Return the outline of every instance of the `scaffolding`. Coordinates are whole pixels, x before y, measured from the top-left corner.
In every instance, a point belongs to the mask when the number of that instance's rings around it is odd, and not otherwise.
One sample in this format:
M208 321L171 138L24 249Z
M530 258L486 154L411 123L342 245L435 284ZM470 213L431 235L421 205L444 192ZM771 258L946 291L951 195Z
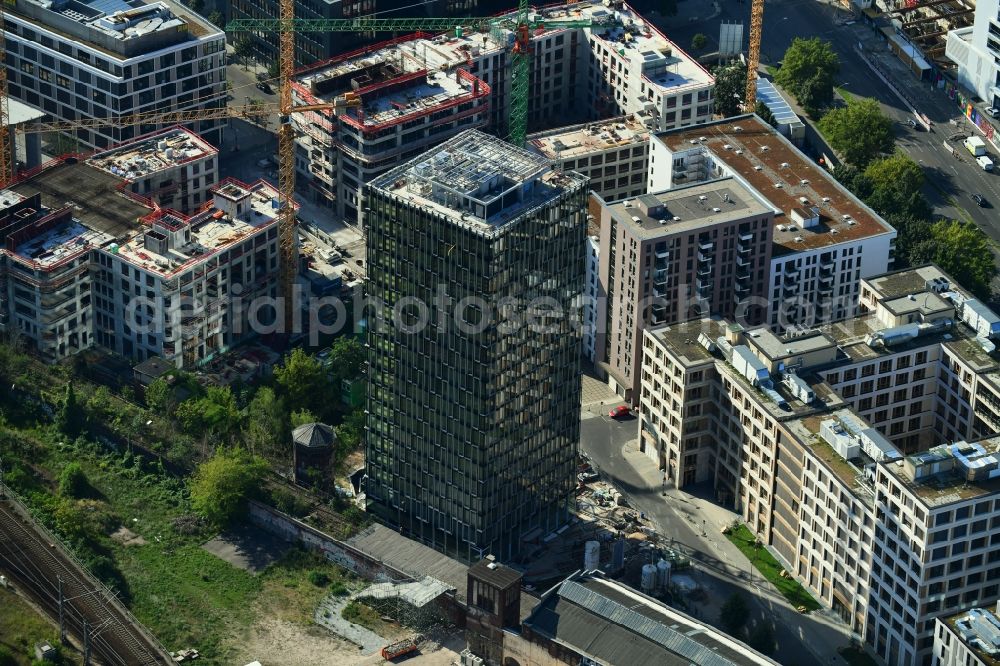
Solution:
M447 619L440 605L434 602L439 598L453 590L448 585L429 576L415 581L388 581L376 583L357 596L358 601L376 610L380 615L391 618L403 625L424 632L434 627L447 623Z

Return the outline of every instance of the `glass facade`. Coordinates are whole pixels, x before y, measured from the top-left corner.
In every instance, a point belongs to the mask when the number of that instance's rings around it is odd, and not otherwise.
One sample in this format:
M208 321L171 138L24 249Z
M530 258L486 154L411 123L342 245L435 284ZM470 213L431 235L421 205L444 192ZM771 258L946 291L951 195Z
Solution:
M510 559L530 531L542 536L565 522L574 490L579 427L581 333L575 308L583 292L585 276L586 179L569 179L544 202L495 224L467 217L374 185L368 185L368 299L381 305L382 317L368 315L369 373L366 494L371 512L408 535L456 557L472 561L490 553Z

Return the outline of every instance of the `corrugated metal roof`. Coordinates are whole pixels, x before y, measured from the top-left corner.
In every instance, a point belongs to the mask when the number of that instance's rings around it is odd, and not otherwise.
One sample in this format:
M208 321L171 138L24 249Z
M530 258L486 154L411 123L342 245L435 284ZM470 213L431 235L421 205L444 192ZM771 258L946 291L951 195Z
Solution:
M573 581L565 581L559 589L558 595L586 609L610 622L620 625L673 653L684 657L701 666L736 666L736 663L722 656L707 647L653 619L644 616L608 598Z

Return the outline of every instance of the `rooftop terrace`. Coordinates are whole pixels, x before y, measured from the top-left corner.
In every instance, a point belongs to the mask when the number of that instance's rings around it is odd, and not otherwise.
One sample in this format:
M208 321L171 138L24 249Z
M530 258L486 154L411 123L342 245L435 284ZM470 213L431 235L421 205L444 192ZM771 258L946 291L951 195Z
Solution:
M473 224L480 230L494 229L514 219L526 209L552 199L568 188L585 186L589 180L576 173L553 171L546 160L535 154L513 146L495 137L473 130L469 130L377 178L370 183L371 187L405 198L449 216L463 224Z
M640 200L658 201L662 208L652 215L637 204L637 199L628 199L608 205L609 211L621 224L627 225L638 237L649 238L693 231L701 228L730 222L753 216L767 214L770 209L762 204L755 195L737 180L729 178L711 182L685 186L654 194L644 195Z
M152 174L172 168L194 160L219 153L217 149L189 130L178 127L155 133L112 149L98 153L87 160L87 164L116 176L130 180L147 177Z
M67 214L60 220L40 233L29 238L15 247L12 254L23 261L43 270L50 269L91 249L105 244L111 240L110 236L99 231L89 229Z
M842 243L895 232L889 225L820 167L798 150L772 127L754 115L737 117L660 133L656 136L674 153L698 148L711 151L715 157L762 195L776 211L773 239L775 256ZM815 226L806 228L792 219L792 210L805 207L818 209L819 220Z
M967 648L986 666L1000 666L1000 621L995 610L987 608L974 608L946 618L941 618L955 633Z
M647 144L649 137L649 131L643 123L627 117L566 127L535 134L528 137L528 142L534 150L549 159L556 160L565 160L607 150Z

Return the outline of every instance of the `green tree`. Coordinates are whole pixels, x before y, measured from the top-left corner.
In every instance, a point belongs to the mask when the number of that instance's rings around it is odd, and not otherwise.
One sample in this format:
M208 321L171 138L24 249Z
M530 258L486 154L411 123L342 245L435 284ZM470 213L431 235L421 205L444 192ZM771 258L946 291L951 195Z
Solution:
M265 478L268 469L265 462L241 449L217 450L212 458L199 465L189 484L192 507L200 515L213 524L220 526L230 523L245 504L246 500L258 491Z
M0 645L0 666L19 666L19 662L6 646Z
M289 417L283 400L276 395L272 388L264 386L258 390L247 407L244 423L244 440L251 452L274 456L279 456L283 453L287 453L290 439L289 426Z
M291 415L291 428L293 429L306 424L314 423L318 421L317 417L311 411L304 409L293 412Z
M724 631L733 636L738 636L747 622L749 611L748 605L743 595L735 591L724 603L721 607L719 621Z
M708 40L706 36L702 33L697 33L692 37L691 44L691 49L697 51L703 49L707 44Z
M284 364L274 369L274 377L286 397L289 409L294 410L307 409L315 413L322 414L328 405L331 389L331 383L326 370L314 355L308 354L300 348L296 348L284 359Z
M229 387L208 387L203 397L187 399L177 407L175 415L184 430L195 437L211 433L227 438L233 438L238 432L240 421L240 414L234 395Z
M171 414L175 406L174 391L173 387L167 382L165 378L160 377L147 386L145 392L145 402L148 408L157 413L165 416Z
M833 78L840 68L839 58L828 42L815 37L809 39L795 38L783 56L782 64L775 77L777 83L789 91L810 114L814 115L821 109L830 105L833 99Z
M883 216L900 215L926 220L930 218L933 210L922 193L925 177L923 168L908 156L898 151L890 156L874 160L866 168L864 173L871 190L864 196L865 202Z
M210 13L207 18L209 22L221 29L225 28L225 24L223 16L220 12L216 10Z
M897 231L897 238L895 244L894 266L898 268L915 265L922 262L914 260L921 259L918 255L923 253L925 244L931 240L931 223L924 218L917 218L901 214L887 216L887 220Z
M747 643L753 649L765 655L769 655L773 653L776 647L774 632L770 622L766 621L759 621L748 636Z
M360 376L362 368L366 360L364 348L358 339L353 337L343 336L336 339L331 346L331 351L327 361L330 375L336 387L340 386L340 381L344 379L354 379Z
M724 117L730 117L741 112L746 89L747 75L747 67L745 63L737 62L732 64L717 66L712 72L716 79L716 83L714 95L715 112Z
M986 300L992 296L991 283L998 273L990 241L983 231L973 223L955 220L942 219L930 226L929 239L916 245L911 252L911 260L915 263L934 262L959 283L980 298Z
M58 494L64 497L79 499L89 494L90 488L89 480L79 464L75 461L69 463L61 470L58 485Z
M234 51L233 52L235 57L241 60L244 68L247 71L249 60L253 54L253 46L249 38L245 36L240 36L233 44Z
M365 423L365 416L363 410L358 409L353 411L345 418L343 422L335 427L334 431L337 437L338 460L342 460L349 453L360 448L363 443L363 435Z
M56 417L56 424L60 431L73 440L83 432L85 421L85 416L83 408L77 401L72 383L67 383L65 391L65 395Z
M844 107L830 110L819 122L820 129L832 147L843 155L847 162L862 169L880 155L893 151L894 141L891 120L883 114L876 100L868 98L854 98Z
M762 101L756 101L754 112L765 122L769 124L773 127L777 127L777 122L771 110Z

